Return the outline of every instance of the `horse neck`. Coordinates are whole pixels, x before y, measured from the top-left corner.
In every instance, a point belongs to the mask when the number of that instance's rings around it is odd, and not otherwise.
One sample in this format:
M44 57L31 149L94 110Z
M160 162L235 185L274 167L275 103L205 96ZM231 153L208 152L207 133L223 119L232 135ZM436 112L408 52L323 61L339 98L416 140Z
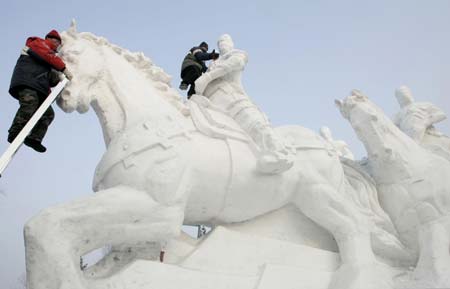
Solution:
M124 130L125 126L126 113L121 104L117 94L115 93L114 89L106 85L105 86L106 89L99 90L102 92L96 94L96 97L90 102L99 120L102 129L104 141L106 146L108 146L111 140L117 135ZM109 94L104 94L105 90L109 92Z
M97 86L98 90L95 97L91 103L100 121L106 146L118 135L131 128L149 121L155 120L168 119L180 122L185 120L181 114L167 99L164 95L165 92L157 88L158 83L145 77L143 74L130 68L127 72L112 69L104 71L103 75L102 84Z

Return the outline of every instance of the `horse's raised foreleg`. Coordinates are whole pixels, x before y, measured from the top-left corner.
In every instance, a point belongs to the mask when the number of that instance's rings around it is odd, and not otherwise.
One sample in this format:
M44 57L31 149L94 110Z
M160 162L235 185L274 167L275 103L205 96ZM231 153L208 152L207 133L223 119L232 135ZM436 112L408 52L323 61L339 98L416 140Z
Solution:
M87 268L83 271L85 276L92 279L104 278L111 276L119 271L129 264L137 259L142 259L155 261L160 258L160 253L162 248L160 243L156 242L150 242L147 241L134 244L128 242L120 245L116 245L112 246L108 253L98 262L94 265Z
M363 288L370 289L374 288L379 289L392 288L390 284L386 284L386 272L377 262L371 247L370 234L367 221L352 204L352 202L342 196L342 193L337 191L333 186L326 184L316 184L308 187L302 186L301 192L296 197L295 202L302 212L317 223L332 233L338 245L341 259L341 266L336 272L329 288L334 289L359 289Z
M182 223L183 215L182 208L165 206L155 202L147 193L123 186L99 192L92 196L44 210L28 222L25 227L26 260L27 270L27 289L84 289L88 288L80 270L80 257L93 249L99 248L107 244L118 245L125 243L138 243L144 241L152 241L157 242L166 240L178 234Z

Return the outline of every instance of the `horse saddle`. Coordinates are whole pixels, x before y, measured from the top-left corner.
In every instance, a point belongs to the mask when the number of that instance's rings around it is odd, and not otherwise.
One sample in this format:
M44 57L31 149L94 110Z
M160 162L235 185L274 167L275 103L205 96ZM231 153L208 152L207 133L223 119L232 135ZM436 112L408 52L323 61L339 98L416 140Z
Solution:
M209 99L201 95L194 94L192 95L188 104L193 122L196 128L202 133L210 137L222 139L233 139L248 143L252 141L245 131L236 123L236 121L229 116L222 109L211 103Z
M219 107L215 105L207 98L201 95L193 94L188 102L193 122L196 128L205 135L216 138L224 139L229 138L245 142L254 145L253 141L243 129L237 124L235 120L231 117ZM321 137L316 133L304 127L296 125L284 126L274 128L277 133L284 139L286 146L296 150L312 150L316 149L325 150L332 152L333 148Z

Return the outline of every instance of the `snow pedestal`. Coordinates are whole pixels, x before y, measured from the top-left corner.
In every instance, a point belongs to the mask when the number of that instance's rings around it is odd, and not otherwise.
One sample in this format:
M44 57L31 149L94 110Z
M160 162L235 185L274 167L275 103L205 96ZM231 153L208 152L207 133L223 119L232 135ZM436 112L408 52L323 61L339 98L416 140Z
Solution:
M267 289L271 288L284 289L304 288L313 289L324 289L328 287L332 275L339 265L339 255L333 252L273 239L248 235L223 228L218 226L178 265L168 264L151 261L138 260L122 271L106 281L96 281L95 288L126 289L173 289L178 288L191 289ZM170 246L167 254L170 258Z
M222 227L217 227L207 239L179 265L185 268L224 273L254 275L258 275L265 264L273 264L298 267L310 268L316 270L334 271L339 266L339 257L336 253L283 241L261 237L252 236L226 229Z
M258 289L297 289L301 288L310 289L327 289L328 287L334 272L296 267L292 267L279 265L267 264L265 267L257 288Z
M154 262L150 261L138 260L125 270L108 280L106 284L97 284L96 288L121 289L195 289L208 289L212 288L223 289L237 289L252 288L258 281L258 276L238 276L207 272L186 269L173 265Z

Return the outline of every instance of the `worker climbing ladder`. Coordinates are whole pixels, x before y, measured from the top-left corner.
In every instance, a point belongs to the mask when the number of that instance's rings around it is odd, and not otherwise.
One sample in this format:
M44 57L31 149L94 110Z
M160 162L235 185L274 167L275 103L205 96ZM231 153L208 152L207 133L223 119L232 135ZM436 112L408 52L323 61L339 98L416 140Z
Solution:
M11 144L9 146L5 153L1 156L0 161L0 176L6 168L20 147L23 143L25 139L42 116L49 107L58 96L64 88L69 79L65 78L57 84L52 90L50 94L35 113L33 115Z

